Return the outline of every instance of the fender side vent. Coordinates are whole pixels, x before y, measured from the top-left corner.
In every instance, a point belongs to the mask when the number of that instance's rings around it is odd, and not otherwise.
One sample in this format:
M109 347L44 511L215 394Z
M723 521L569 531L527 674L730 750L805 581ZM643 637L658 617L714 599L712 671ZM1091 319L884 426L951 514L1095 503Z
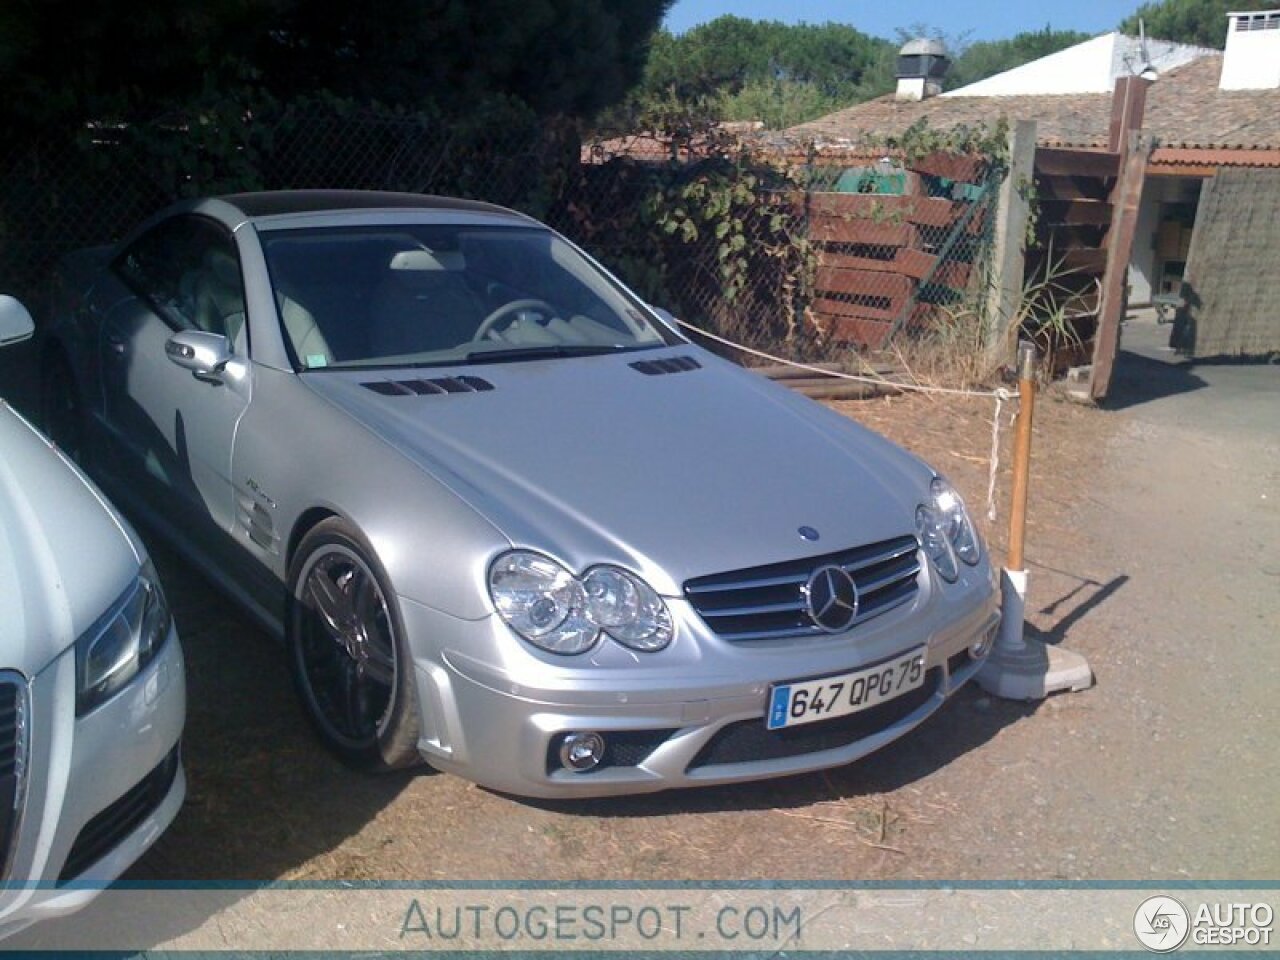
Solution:
M689 371L700 369L701 365L695 358L685 356L652 360L638 361L628 364L634 369L646 375L659 375Z
M361 383L365 388L385 396L436 395L493 391L495 387L489 381L473 376L461 376L427 379L417 379L401 381L372 381Z

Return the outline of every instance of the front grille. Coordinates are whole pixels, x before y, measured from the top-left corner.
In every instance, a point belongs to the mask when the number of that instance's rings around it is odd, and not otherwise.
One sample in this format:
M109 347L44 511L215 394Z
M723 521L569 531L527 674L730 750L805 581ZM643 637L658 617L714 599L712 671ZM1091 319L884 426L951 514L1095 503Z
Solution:
M621 731L599 731L605 740L606 748L601 763L592 772L611 767L634 767L644 762L654 750L677 731L672 729ZM548 745L546 764L548 774L565 769L560 760L559 751L566 735L560 735L552 738Z
M0 675L0 877L7 879L10 865L10 857L17 833L24 794L28 744L27 686L24 679L18 674L6 672Z
M905 536L841 552L688 580L683 587L691 604L716 634L732 642L819 635L823 632L808 615L803 589L813 572L823 566L837 565L852 575L859 594L858 614L852 627L911 600L918 590L917 577L920 569L918 543L914 536Z
M176 745L163 761L132 788L89 821L80 832L73 844L58 880L59 887L74 879L111 851L126 838L151 814L160 806L173 784L178 769L179 749Z
M762 717L732 723L719 730L698 753L688 769L695 769L717 765L772 760L804 755L844 747L883 730L909 716L932 697L941 679L940 669L934 668L928 671L923 685L901 696L848 716L790 728L768 730Z

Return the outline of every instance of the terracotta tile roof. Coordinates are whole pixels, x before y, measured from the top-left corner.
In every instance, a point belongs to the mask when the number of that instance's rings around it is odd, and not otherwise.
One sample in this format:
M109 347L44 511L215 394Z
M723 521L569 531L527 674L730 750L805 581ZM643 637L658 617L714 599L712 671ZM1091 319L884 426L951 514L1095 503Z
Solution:
M1002 117L1010 120L1033 119L1038 122L1037 137L1041 144L1055 146L1106 147L1111 105L1111 94L1071 94L1061 95L932 98L922 101L898 101L891 95L866 102L789 129L786 133L799 137L836 141L851 141L897 134L924 118L930 127L940 129L993 127Z
M1151 163L1184 166L1214 167L1227 166L1254 167L1280 167L1280 149L1257 148L1189 147L1156 147L1151 154Z
M933 128L992 127L1000 118L1037 120L1037 138L1041 145L1105 148L1107 144L1112 95L1104 94L1020 96L932 98L921 102L898 102L891 95L857 105L787 130L788 135L828 142L850 142L899 133L923 117ZM1161 146L1243 150L1280 148L1280 90L1224 91L1217 88L1223 57L1219 54L1204 57L1166 73L1149 89L1143 130ZM1248 159L1232 155L1236 163L1254 165Z
M1161 147L1208 147L1241 149L1280 148L1280 90L1255 90L1225 91L1217 88L1222 65L1222 55L1208 56L1173 70L1154 84L1148 92L1143 131L1152 136Z

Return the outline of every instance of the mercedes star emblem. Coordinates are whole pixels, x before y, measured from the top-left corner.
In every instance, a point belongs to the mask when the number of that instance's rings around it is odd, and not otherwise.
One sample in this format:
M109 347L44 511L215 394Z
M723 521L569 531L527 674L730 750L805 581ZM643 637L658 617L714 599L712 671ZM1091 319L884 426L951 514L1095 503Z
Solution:
M859 600L857 588L852 578L843 568L833 565L827 565L816 569L802 589L808 615L817 626L829 633L839 633L849 628L857 617Z

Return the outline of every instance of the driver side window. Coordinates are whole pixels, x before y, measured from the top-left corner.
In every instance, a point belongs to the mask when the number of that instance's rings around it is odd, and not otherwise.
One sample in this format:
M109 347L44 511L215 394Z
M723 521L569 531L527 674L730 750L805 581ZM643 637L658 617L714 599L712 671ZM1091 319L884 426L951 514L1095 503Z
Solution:
M138 238L117 259L113 267L129 287L149 304L165 323L177 330L200 330L225 335L235 344L241 342L245 324L245 297L239 262L233 239L212 222L192 214L165 221Z

